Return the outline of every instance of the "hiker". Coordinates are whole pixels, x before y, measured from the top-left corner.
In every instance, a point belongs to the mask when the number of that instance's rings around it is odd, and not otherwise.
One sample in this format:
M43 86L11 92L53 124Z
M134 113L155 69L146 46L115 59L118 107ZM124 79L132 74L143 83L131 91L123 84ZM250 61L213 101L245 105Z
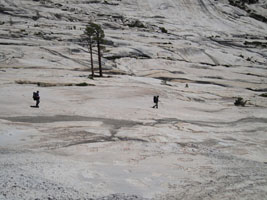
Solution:
M157 108L158 110L158 106L159 96L155 96L154 95L153 100L155 104L152 108Z
M33 92L33 100L36 101L36 107L39 107L40 100L39 91L35 91L37 92Z

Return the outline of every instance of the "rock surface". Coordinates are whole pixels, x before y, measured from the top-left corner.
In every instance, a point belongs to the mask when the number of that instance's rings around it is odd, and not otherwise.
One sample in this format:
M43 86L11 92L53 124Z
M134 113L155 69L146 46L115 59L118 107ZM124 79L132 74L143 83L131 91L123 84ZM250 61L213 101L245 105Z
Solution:
M57 199L130 200L153 199L157 200L188 199L265 199L267 195L267 100L265 95L267 91L267 44L266 1L260 0L249 4L249 1L205 0L68 0L2 0L0 4L0 178L0 199ZM90 63L88 50L81 38L84 28L90 20L102 25L106 35L103 56L104 78L87 79L90 72ZM33 108L32 91L40 90L41 99L40 108ZM238 97L242 97L247 104L243 107L238 107L233 104ZM160 95L159 109L152 109L154 95ZM97 74L97 52L94 46L95 69Z

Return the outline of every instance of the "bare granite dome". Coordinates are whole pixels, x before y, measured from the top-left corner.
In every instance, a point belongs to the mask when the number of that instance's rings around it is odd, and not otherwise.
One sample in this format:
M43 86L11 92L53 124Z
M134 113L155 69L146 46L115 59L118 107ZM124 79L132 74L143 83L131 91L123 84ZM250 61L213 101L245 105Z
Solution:
M0 199L14 200L61 199L121 200L230 199L266 199L267 192L267 0L1 0L0 5L0 193ZM81 37L89 21L101 26L105 34L104 40L101 44L103 77L98 76L98 55L96 43L93 46L93 57L96 76L93 80L87 77L91 74L90 56L87 44ZM36 107L31 95L38 90L40 95L40 108ZM153 109L153 96L159 96L158 109Z

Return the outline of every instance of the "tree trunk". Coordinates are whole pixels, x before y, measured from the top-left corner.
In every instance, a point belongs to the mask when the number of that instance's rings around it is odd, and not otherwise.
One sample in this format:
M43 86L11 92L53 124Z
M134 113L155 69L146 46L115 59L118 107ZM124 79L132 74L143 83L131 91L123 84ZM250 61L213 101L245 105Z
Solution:
M94 77L94 73L93 58L92 45L92 41L90 37L89 46L90 51L89 49L90 52L91 64L91 74L93 80Z
M99 74L101 78L103 76L102 71L101 55L100 45L100 41L99 36L97 40L98 55L99 69Z

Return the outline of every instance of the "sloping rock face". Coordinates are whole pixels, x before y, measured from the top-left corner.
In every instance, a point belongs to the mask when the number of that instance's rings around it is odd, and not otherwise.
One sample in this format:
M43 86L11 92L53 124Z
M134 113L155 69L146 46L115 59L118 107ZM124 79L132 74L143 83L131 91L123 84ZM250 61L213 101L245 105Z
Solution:
M0 5L0 179L0 199L89 199L96 200L155 199L159 200L192 199L265 199L267 195L267 134L267 98L267 2L263 0L254 1L228 0L55 0L1 0ZM81 38L85 27L90 21L101 25L105 33L105 39L102 50L104 78L88 79L91 68L87 44ZM35 108L32 99L32 91L40 90L41 99L40 108ZM97 49L93 46L93 57L96 74L98 74ZM159 95L159 109L152 109L154 95ZM233 104L239 98L245 101L244 106L238 107Z
M249 15L251 17L257 20L267 23L267 15L265 11L266 11L266 3L263 1L262 0L259 4L259 0L229 0L229 3L234 6L238 7L246 11Z
M213 66L239 66L264 63L264 55L260 55L262 48L266 48L266 25L249 17L253 13L263 17L265 16L258 13L266 13L266 2L262 1L252 4L245 3L241 1L230 1L230 3L239 7L243 4L244 10L231 6L225 1L138 1L134 2L120 1L52 1L42 0L38 1L2 1L1 6L1 66L17 67L28 66L43 67L48 65L52 68L61 66L73 68L74 65L81 68L87 68L89 64L86 45L80 39L86 24L91 21L101 24L106 34L107 43L104 55L108 60L104 60L106 69L118 67L128 58L160 59L164 61L177 61L189 64L205 64ZM252 12L253 8L259 12Z

